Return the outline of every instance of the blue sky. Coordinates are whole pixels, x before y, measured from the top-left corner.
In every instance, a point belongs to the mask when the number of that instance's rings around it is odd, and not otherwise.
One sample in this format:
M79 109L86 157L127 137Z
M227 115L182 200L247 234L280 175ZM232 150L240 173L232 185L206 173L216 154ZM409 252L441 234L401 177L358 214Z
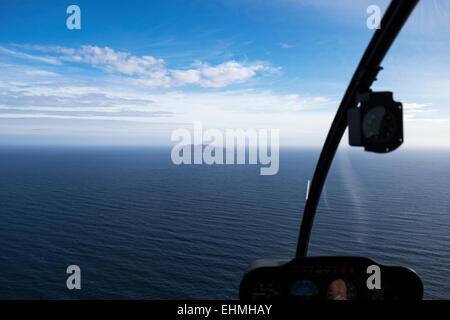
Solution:
M367 6L377 3L384 13L389 1L240 0L222 1L19 1L0 2L0 144L100 144L153 145L171 144L170 133L177 128L191 128L193 121L202 120L205 128L279 128L281 145L318 146L322 144L336 109L350 79L374 31L366 28ZM450 4L444 0L427 0L420 3L383 63L384 69L373 89L394 91L395 99L404 102L406 145L449 147L450 129L450 54ZM66 25L66 7L76 3L81 9L81 30L67 30Z

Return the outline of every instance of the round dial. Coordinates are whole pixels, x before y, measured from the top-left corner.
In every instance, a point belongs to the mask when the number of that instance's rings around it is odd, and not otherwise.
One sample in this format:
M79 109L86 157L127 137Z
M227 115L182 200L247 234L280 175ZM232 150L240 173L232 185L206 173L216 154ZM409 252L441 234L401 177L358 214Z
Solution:
M316 285L312 281L308 280L299 280L301 281L297 281L292 287L290 292L293 296L301 298L310 298L318 295L318 289Z
M370 109L364 116L362 122L362 129L364 137L370 141L374 143L382 143L387 141L393 138L397 131L397 123L393 114L389 110L382 106L377 106Z

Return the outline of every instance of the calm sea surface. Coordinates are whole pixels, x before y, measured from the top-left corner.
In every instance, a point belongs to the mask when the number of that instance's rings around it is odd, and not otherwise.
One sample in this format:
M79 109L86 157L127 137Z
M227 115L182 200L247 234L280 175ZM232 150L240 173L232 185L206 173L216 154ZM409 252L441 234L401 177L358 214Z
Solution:
M320 150L282 150L280 154L280 170L276 176L260 176L257 165L175 166L170 159L170 149L138 148L5 148L0 149L0 299L79 299L221 299L238 298L238 287L244 271L251 261L258 258L289 258L294 256L299 227L304 205L307 179L311 179ZM399 151L386 155L367 154L359 150L340 150L333 164L319 207L311 238L309 255L364 255L384 264L409 266L423 278L426 299L450 299L450 153L435 151ZM82 290L69 291L66 287L66 267L72 264L80 265L82 272Z

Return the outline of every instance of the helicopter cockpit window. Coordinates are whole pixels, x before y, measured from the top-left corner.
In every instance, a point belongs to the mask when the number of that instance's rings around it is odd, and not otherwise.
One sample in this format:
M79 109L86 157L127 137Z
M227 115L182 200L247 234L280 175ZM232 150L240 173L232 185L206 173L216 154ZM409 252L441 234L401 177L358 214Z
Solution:
M450 160L450 1L441 0L411 0L275 0L185 0L49 1L1 0L0 13L0 299L233 299L276 300L437 299L450 298L450 287ZM336 114L348 126L329 170L317 173L327 177L319 200L308 249L296 258L296 247L304 209L321 188L313 176L321 155L334 155L334 149L322 149ZM351 110L336 113L369 42L384 37L372 48L376 53L354 78L361 92L352 92ZM338 137L346 128L338 128L333 136ZM376 60L378 55L385 57L379 66Z

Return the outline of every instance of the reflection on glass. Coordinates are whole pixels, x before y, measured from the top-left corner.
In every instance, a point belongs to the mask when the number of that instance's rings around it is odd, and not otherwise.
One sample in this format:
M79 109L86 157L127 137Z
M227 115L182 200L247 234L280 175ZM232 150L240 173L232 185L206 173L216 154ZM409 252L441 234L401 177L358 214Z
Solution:
M333 281L330 285L327 290L327 293L328 299L333 300L347 300L347 286L344 280L342 279L338 279Z

